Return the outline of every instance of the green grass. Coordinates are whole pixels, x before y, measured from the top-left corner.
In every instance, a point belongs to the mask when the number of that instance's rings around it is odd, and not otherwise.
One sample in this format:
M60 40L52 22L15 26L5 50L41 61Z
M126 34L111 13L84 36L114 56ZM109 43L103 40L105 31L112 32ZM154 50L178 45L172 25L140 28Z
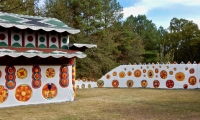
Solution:
M175 90L153 89L146 89L138 88L128 89L96 88L92 89L77 89L77 98L74 102L69 102L50 104L31 105L6 108L0 108L0 120L148 120L196 120L200 120L200 90Z

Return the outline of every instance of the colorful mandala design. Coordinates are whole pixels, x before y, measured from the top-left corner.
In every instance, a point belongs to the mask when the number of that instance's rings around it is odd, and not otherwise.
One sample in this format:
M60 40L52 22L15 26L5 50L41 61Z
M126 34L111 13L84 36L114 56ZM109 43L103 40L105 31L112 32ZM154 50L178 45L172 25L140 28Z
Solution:
M56 97L57 95L57 91L58 93L57 88L55 85L56 84L51 83L47 83L47 84L43 86L42 93L43 97L48 100L50 100Z
M128 71L127 75L130 76L132 75L132 72L130 71Z
M183 87L185 89L189 88L188 87L188 84L184 84Z
M83 89L85 89L85 84L82 84L81 87Z
M177 72L175 75L176 80L179 81L183 81L185 78L185 74L182 72Z
M194 68L191 68L189 71L190 74L194 74L195 71Z
M124 71L121 71L119 74L120 79L121 78L124 78L126 75Z
M117 72L114 71L113 74L113 76L117 76Z
M119 84L118 80L113 80L112 82L112 86L115 88L116 88L120 85Z
M143 69L143 73L146 73L146 69Z
M141 71L138 69L134 71L134 76L138 78L139 77L141 76Z
M145 80L142 80L141 82L141 86L144 88L146 88L148 84L149 83Z
M0 104L4 102L4 100L5 102L8 96L8 92L7 88L1 85L0 86Z
M163 69L160 73L160 77L163 79L166 79L167 77L167 72L164 70Z
M169 71L169 74L172 75L173 75L173 71Z
M16 79L15 81L16 75L15 74L16 70L14 66L6 66L5 70L6 76L5 74L6 83L5 81L5 86L10 90L14 89L16 85Z
M46 77L49 78L53 78L55 75L55 70L52 68L47 68L46 73Z
M154 88L158 88L160 86L160 82L158 80L154 80L153 83Z
M69 83L69 78L68 67L66 66L61 66L60 69L60 78L59 82L60 86L64 88L68 87ZM75 89L75 88L74 87L74 89Z
M107 79L110 79L110 75L108 73L106 76Z
M32 87L36 89L41 87L41 83L42 85L41 80L41 76L42 78L41 72L41 68L40 67L36 65L37 66L33 66L32 69Z
M167 80L166 83L166 87L169 88L173 88L174 86L174 81L172 80Z
M157 67L155 70L155 73L158 73L159 71Z
M91 88L91 84L88 84L88 88Z
M195 76L190 76L188 80L189 84L193 86L197 83L197 80Z
M26 78L28 73L26 69L22 68L19 68L17 71L17 76L19 79L23 79Z
M26 84L21 84L23 85L20 85L16 88L15 93L15 97L18 101L25 102L29 100L31 98L32 94L32 90L30 86Z
M97 83L98 88L102 88L104 85L104 81L102 80L98 80Z
M148 76L149 78L153 78L154 74L155 73L151 70L148 70Z
M131 80L127 80L126 84L128 88L131 88L134 84L135 83Z

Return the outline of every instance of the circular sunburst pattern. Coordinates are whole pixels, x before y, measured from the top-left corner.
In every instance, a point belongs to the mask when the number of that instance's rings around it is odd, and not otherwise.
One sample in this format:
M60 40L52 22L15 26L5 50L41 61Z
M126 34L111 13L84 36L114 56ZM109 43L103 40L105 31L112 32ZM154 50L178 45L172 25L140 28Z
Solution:
M128 76L131 76L132 74L131 70L130 72L129 70L127 73Z
M141 76L141 71L138 69L134 71L134 76L138 78L139 77Z
M31 98L32 94L32 90L30 86L26 84L21 84L23 85L20 85L16 88L15 93L15 97L18 101L25 102L29 100Z
M148 70L148 76L149 78L153 78L154 74L155 73L151 70Z
M17 76L19 79L23 79L26 78L28 73L26 69L22 68L21 68L17 70Z
M185 89L189 88L188 87L188 84L184 84L183 87Z
M173 75L173 71L169 71L169 74L172 75Z
M160 82L158 80L154 80L153 83L154 88L158 88L160 86Z
M107 79L110 79L110 75L108 73L106 76Z
M47 68L46 73L46 77L49 78L53 78L55 75L55 70L52 68Z
M149 83L145 80L142 80L141 82L141 86L144 88L146 88L148 84Z
M1 85L0 86L0 104L4 102L4 100L5 102L8 96L8 92L7 88Z
M158 73L159 71L157 67L155 70L155 73Z
M146 69L143 69L143 73L146 73Z
M118 80L113 80L112 82L112 86L115 88L116 88L120 85L119 84Z
M98 80L97 83L98 88L102 88L104 85L104 81L102 80Z
M119 74L120 79L121 78L124 78L126 75L124 71L121 71Z
M195 76L190 76L188 80L189 84L193 86L197 83L197 80Z
M179 81L183 81L185 78L185 74L182 72L177 72L175 75L176 80Z
M131 80L127 80L126 84L128 88L131 88L134 84L135 83Z
M57 88L55 85L56 84L50 83L48 83L44 85L42 89L42 94L45 99L50 100L56 97L57 95L57 91L58 93Z
M113 73L113 76L117 76L117 72L115 70Z
M167 72L164 70L163 69L160 73L160 77L163 79L166 79L167 77Z
M191 68L189 71L190 74L194 74L195 71L194 68Z
M167 88L173 88L174 86L174 81L172 80L167 80L166 83Z

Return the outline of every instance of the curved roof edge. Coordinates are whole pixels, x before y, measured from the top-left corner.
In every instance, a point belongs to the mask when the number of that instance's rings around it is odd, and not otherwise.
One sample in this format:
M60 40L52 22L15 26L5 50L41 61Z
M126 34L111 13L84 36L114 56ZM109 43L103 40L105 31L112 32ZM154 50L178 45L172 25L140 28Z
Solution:
M97 45L95 44L85 44L73 43L74 44L69 44L69 48L70 47L74 46L79 48L84 47L89 48L93 48L93 47L97 48Z
M4 23L0 23L0 26L7 28L16 27L20 29L27 29L28 28L34 30L40 30L41 29L48 32L50 31L54 31L53 30L60 33L65 32L67 32L71 34L76 34L80 32L80 30L78 29L71 28L69 27L68 29L64 29L60 28L61 29L57 28L51 28L47 27L33 26L20 25L14 24Z

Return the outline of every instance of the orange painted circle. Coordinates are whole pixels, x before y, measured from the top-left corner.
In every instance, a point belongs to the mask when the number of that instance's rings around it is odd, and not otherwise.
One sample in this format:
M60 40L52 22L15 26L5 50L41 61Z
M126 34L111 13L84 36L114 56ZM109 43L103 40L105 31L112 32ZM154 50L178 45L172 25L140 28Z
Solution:
M149 78L153 78L154 74L155 73L151 70L148 70L148 76Z
M134 71L134 76L136 77L140 77L141 75L141 71L138 69Z
M14 83L11 81L10 80L7 84L8 87L13 87Z
M132 75L132 72L130 71L128 71L127 75L130 76Z
M183 81L185 78L185 74L182 72L177 72L175 75L176 80L179 81Z
M147 87L148 83L146 80L142 80L141 82L141 86L144 88Z
M106 76L107 79L110 79L110 75L108 73Z
M64 79L60 81L62 82L61 83L64 85L66 85L68 82L68 80Z
M15 97L18 101L25 102L29 100L31 98L32 94L32 90L30 86L26 84L21 84L23 85L20 85L16 88L15 93Z
M39 72L39 70L40 69L36 68L35 67L34 72Z
M164 70L163 69L160 73L160 77L163 79L166 79L167 77L167 72Z
M40 76L37 72L34 76L35 79L39 79L40 77Z
M8 71L11 75L13 73L13 69L10 67L8 70Z
M160 86L160 82L158 80L154 80L153 83L154 88L158 88Z
M45 84L42 89L42 94L45 99L50 100L56 97L57 95L57 91L58 93L57 88L55 85L56 84L51 83L51 88L48 87L48 84Z
M119 74L120 79L121 78L124 78L126 75L124 71L121 71Z
M63 67L62 70L62 72L66 73L68 70L68 68L67 67Z
M52 68L47 68L46 71L46 77L49 78L53 78L55 75L55 70Z
M112 86L115 88L116 88L120 85L119 84L118 80L113 80L112 82Z
M117 72L114 71L113 74L113 76L117 76Z
M188 80L189 84L193 86L197 83L197 80L195 76L190 76Z
M0 104L6 101L8 96L8 92L7 88L1 85L0 86Z
M38 80L35 80L34 83L37 87L40 83Z
M62 76L63 79L66 79L68 75L65 73L63 73Z
M17 70L17 76L19 79L23 79L26 78L28 73L26 69L22 68L21 68Z
M11 80L13 79L13 75L8 75L8 79Z

